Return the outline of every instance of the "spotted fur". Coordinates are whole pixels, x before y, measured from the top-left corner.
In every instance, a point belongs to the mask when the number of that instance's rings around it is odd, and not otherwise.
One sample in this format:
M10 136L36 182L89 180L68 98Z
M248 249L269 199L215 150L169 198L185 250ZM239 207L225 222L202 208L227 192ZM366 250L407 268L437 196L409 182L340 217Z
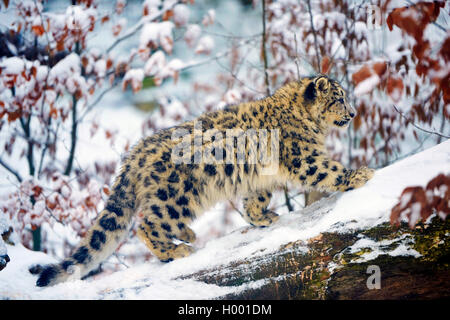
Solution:
M195 133L199 130L192 121L164 130L143 139L135 146L125 160L112 188L111 194L104 209L98 216L94 224L73 254L61 263L44 267L37 281L38 286L52 285L71 278L82 278L112 254L127 234L131 219L136 212L141 212L143 217L138 228L138 236L161 262L187 256L194 251L191 245L195 240L195 234L189 227L190 223L218 201L233 198L237 195L243 196L245 212L243 218L254 226L267 226L278 220L278 215L267 209L273 189L288 182L327 191L346 191L363 186L373 175L374 170L363 167L356 170L348 169L328 156L325 147L325 137L331 127L345 127L356 114L347 101L345 92L337 82L323 75L318 75L290 83L282 87L271 96L260 100L228 107L219 111L207 113L197 119L202 125L200 134L210 132L210 137L202 139L196 151ZM279 170L273 175L262 174L263 165L239 161L235 150L224 144L227 129L278 129L280 141L279 148ZM190 153L182 156L192 160L202 153L214 159L221 154L223 158L233 160L220 163L210 161L179 163L170 160L176 144L184 144L178 139L171 139L175 129L183 129L194 143ZM245 143L245 156L254 153L254 144ZM259 148L270 147L270 136L267 145L260 144Z

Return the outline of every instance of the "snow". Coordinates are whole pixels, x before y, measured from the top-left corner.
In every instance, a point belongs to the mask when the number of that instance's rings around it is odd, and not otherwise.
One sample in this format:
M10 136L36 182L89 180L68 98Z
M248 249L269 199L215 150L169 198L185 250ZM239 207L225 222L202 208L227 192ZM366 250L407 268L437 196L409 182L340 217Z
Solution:
M367 93L371 92L380 82L380 78L375 74L373 74L373 75L359 83L355 88L354 93L354 95L358 97Z
M5 59L0 62L0 70L1 68L3 73L4 72L9 75L15 75L19 74L24 70L25 66L24 62L21 58L15 57L11 57Z
M128 80L130 80L135 81L139 83L143 81L144 75L144 73L142 69L131 69L129 70L128 70L124 77L123 82L125 82Z
M95 63L94 69L99 78L100 77L104 77L106 74L106 61L103 59L99 59L99 60L95 62Z
M170 21L164 21L162 22L154 22L146 23L142 29L140 37L140 43L139 47L142 49L152 46L157 47L161 45L166 52L171 53L173 46L172 31L175 25Z
M9 227L7 222L4 216L0 216L0 257L6 255L7 253L7 251L6 246L1 236L1 234L7 231Z
M90 17L96 15L96 10L92 8L85 9L80 6L76 6L72 5L67 8L66 13L66 24L69 29L73 29L82 30L85 32L90 28L91 22Z
M71 53L63 59L56 64L50 71L48 77L49 83L62 84L66 84L67 88L71 93L76 91L77 87L75 83L81 84L85 82L84 78L80 77L81 69L81 64L80 57L75 53Z
M198 54L209 54L214 47L214 39L210 36L206 35L208 36L205 36L201 37L195 49L195 52Z
M390 210L397 202L404 188L413 185L425 186L430 179L442 172L448 174L450 170L450 139L438 145L377 171L374 177L364 187L345 193L336 193L306 208L298 214L283 214L275 225L262 229L245 226L231 232L221 238L209 241L202 247L195 243L196 251L191 256L165 264L153 258L143 264L130 266L128 269L110 274L102 274L86 280L79 280L60 284L47 288L38 288L34 286L36 278L27 271L32 264L51 263L53 259L42 253L29 251L20 245L7 246L11 261L4 270L0 272L0 298L19 299L210 299L241 291L252 286L261 286L266 282L260 281L235 287L223 287L185 278L185 276L207 269L211 269L237 260L276 252L282 244L299 240L306 241L325 231L341 232L372 227L389 220ZM418 256L419 254L408 246L412 240L406 237L376 243L368 238L362 238L349 249L354 252L369 246L371 251L360 256L361 261L370 260L382 253L393 255L407 255ZM391 250L386 248L394 242L398 243L397 247Z
M184 39L189 47L193 47L200 35L202 31L199 25L197 24L190 24L187 28L185 33L184 35Z
M214 9L209 9L205 15L204 16L202 20L202 24L205 26L207 26L213 24L216 18L216 13Z
M359 240L349 248L349 252L353 254L363 249L369 249L369 252L365 252L357 259L350 262L356 263L360 263L369 261L375 259L382 254L386 254L390 256L413 256L417 258L421 256L421 254L409 246L413 241L409 235L403 235L398 238L389 240L385 240L377 242L371 239L364 237ZM388 246L394 245L398 245L390 251Z
M190 9L184 4L177 4L174 8L173 12L174 14L174 21L177 26L182 26L188 23L190 14Z

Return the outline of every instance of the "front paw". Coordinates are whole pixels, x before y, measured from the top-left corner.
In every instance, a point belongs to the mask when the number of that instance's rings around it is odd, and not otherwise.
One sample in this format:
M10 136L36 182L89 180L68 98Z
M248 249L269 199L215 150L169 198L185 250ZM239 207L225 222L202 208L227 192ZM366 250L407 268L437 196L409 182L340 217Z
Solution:
M374 176L375 170L370 168L365 167L361 167L355 171L351 179L351 181L347 190L355 189L361 187L366 184L368 180L369 180Z

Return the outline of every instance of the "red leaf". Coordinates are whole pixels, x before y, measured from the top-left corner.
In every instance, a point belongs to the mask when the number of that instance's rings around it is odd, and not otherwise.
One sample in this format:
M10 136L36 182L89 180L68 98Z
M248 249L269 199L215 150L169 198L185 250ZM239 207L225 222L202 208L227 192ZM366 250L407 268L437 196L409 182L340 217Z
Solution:
M328 74L330 67L330 59L326 56L322 59L321 64L321 72L325 74Z
M376 74L380 79L386 72L387 70L387 63L385 62L376 62L372 64L367 64L361 67L357 72L353 73L352 78L353 81L356 87L360 82L361 82L367 79Z
M41 194L43 190L40 186L35 186L31 189L33 190L33 195L35 198L39 197L40 193Z
M42 25L34 25L36 26L32 26L32 30L37 36L41 36L43 35L45 31Z
M387 63L385 62L378 62L373 64L373 67L372 67L376 74L380 77L386 72L387 68Z
M404 88L403 82L401 78L393 77L389 77L387 81L387 91L389 95L397 103L400 99Z
M409 225L412 229L419 220L425 220L436 211L441 218L444 219L450 214L450 209L449 205L450 199L450 175L439 174L439 175L430 180L425 189L419 186L409 187L405 188L401 195L398 203L392 208L390 218L391 224L398 225L401 221L402 218L407 218Z
M390 30L393 31L393 25L395 25L413 37L418 41L422 39L423 33L426 27L430 22L434 22L439 15L440 8L445 6L444 1L435 1L433 2L421 2L408 6L394 9L388 16L386 21Z
M364 66L352 75L352 79L356 87L358 84L368 78L372 75L372 73L368 65L364 65Z
M169 10L165 11L163 15L162 20L165 21L169 20L174 15L173 10Z

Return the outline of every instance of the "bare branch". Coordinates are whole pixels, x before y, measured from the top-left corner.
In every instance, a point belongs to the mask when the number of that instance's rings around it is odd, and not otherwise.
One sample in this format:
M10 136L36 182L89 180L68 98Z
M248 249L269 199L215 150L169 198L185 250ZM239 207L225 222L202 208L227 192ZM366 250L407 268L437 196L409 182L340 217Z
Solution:
M265 0L262 0L262 25L263 29L262 34L262 50L264 67L265 83L266 87L267 95L271 96L271 92L270 88L268 70L268 62L266 46L266 42L267 38L266 33L266 11Z
M314 40L315 53L316 55L317 64L319 72L321 72L320 58L319 53L319 48L318 44L316 31L314 27L313 18L310 0L306 0L308 8L308 11L310 19L311 29L313 34Z
M99 103L106 93L107 93L113 89L117 86L118 82L113 83L111 86L100 93L92 103L87 106L84 112L77 120L78 123L82 121L89 112Z
M450 137L439 132L435 131L428 130L420 127L414 123L409 119L400 111L398 109L395 105L393 105L394 109L409 123L410 123L417 129L427 133L437 135L437 136L449 139Z
M210 63L210 62L215 61L226 56L231 53L233 49L229 49L229 50L224 51L217 54L211 57L202 60L196 61L191 62L184 65L182 68L178 69L178 71L183 71L199 66ZM252 38L248 39L246 39L239 42L237 45L240 46L250 43L255 40Z
M297 76L299 80L301 77L299 62L298 48L298 44L297 37L296 33L294 31L294 36L295 52L295 56L294 61L296 65L297 71Z
M71 172L73 164L74 159L77 140L77 129L78 125L77 118L77 105L78 101L74 94L73 96L72 94L72 118L71 139L71 146L68 159L66 168L64 172L64 175L69 176Z
M12 168L6 163L5 163L3 159L0 158L0 165L2 166L8 171L16 177L19 182L22 182L23 180L20 174Z
M217 60L216 63L222 68L228 72L229 72L232 78L239 82L240 85L246 88L255 93L264 95L265 93L249 86L244 82L238 78L237 74L225 66Z
M338 59L334 59L335 56L343 45L343 44L342 40L339 45L335 50L333 54L331 55L330 60L330 69L333 64L334 64L336 60L340 60ZM349 31L353 29L354 29L354 27L356 20L353 20L349 28L346 21L345 27L346 25L346 36L348 36ZM365 4L364 0L362 3L357 6L354 10L358 10ZM349 62L347 61L343 60L345 61L343 62Z

